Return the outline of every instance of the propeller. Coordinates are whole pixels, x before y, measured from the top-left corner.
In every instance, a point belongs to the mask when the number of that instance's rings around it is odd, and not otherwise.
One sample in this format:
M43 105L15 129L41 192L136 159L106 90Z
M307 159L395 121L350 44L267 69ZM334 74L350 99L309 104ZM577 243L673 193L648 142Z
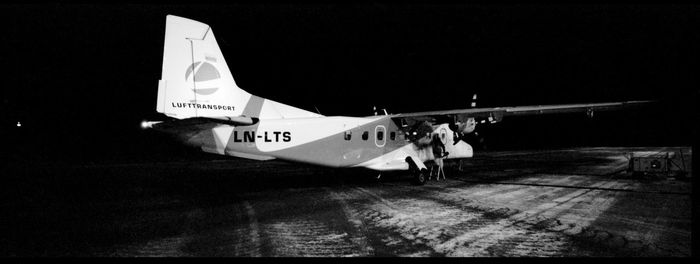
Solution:
M425 147L431 144L432 139L430 136L433 130L431 123L427 121L423 121L415 124L411 128L406 135L407 140L408 139L419 147Z
M473 118L468 118L465 120L461 120L461 122L456 121L457 117L456 117L451 120L449 124L449 128L453 131L453 145L456 145L459 141L463 140L466 136L475 130L476 126L476 120ZM471 105L470 103L470 108L475 108L476 106L477 94L475 93L472 98Z
M454 117L449 124L450 128L454 132L454 136L453 144L456 145L460 140L473 146L478 149L486 149L485 138L476 130L477 124L491 124L501 121L499 120L503 117L496 113L485 118L465 117L461 117L461 121L459 117ZM471 108L476 108L477 94L475 93L472 98Z
M484 137L476 131L475 132L477 124L494 123L498 122L500 120L500 116L492 114L486 118L481 118L477 119L476 117L461 116L433 117L437 119L430 121L415 122L406 133L406 138L421 148L426 147L432 144L434 139L430 137L433 131L432 122L443 123L448 123L449 128L453 131L453 145L456 145L459 141L463 141L479 149L486 149ZM477 94L474 94L470 106L472 108L476 107ZM376 111L376 107L372 110Z

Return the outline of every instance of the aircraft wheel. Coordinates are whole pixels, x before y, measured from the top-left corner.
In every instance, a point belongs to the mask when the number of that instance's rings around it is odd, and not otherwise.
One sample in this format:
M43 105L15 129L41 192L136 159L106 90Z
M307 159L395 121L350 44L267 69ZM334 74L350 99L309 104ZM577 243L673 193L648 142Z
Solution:
M416 170L416 172L414 172L414 177L413 184L416 185L424 185L427 181L427 176L426 178L427 172L426 168L422 170Z

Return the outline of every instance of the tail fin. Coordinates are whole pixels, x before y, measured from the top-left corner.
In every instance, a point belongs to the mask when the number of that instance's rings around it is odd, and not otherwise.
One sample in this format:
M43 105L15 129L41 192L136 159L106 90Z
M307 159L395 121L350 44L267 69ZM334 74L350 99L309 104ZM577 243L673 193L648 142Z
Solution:
M235 117L242 116L255 117L263 119L272 118L312 117L320 115L252 95L237 86L216 41L212 30L207 24L169 14L166 19L166 25L162 75L158 88L157 111L166 115L180 119L192 117Z

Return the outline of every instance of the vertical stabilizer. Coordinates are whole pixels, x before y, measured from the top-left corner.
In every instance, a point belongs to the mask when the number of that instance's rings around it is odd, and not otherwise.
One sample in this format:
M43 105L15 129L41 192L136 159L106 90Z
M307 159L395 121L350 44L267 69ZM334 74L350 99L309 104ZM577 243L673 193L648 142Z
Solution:
M264 119L299 118L317 117L321 115L253 95L239 88L236 84L210 27L203 23L169 14L166 19L166 24L162 76L158 86L157 111L166 115L180 119L192 117L236 117L243 116Z
M240 116L251 95L237 86L216 41L213 31L208 25L189 19L168 15L166 19L166 26L162 75L159 85L157 111L176 118L185 118L199 116Z

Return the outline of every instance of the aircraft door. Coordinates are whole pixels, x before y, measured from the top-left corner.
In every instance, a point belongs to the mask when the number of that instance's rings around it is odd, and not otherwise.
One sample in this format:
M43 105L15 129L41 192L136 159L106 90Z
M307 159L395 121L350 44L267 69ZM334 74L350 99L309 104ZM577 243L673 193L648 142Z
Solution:
M375 145L378 147L384 147L384 146L386 143L386 130L385 126L381 125L379 125L375 127Z
M444 127L440 129L439 137L443 145L446 144L447 144L447 137L446 139L447 131Z

